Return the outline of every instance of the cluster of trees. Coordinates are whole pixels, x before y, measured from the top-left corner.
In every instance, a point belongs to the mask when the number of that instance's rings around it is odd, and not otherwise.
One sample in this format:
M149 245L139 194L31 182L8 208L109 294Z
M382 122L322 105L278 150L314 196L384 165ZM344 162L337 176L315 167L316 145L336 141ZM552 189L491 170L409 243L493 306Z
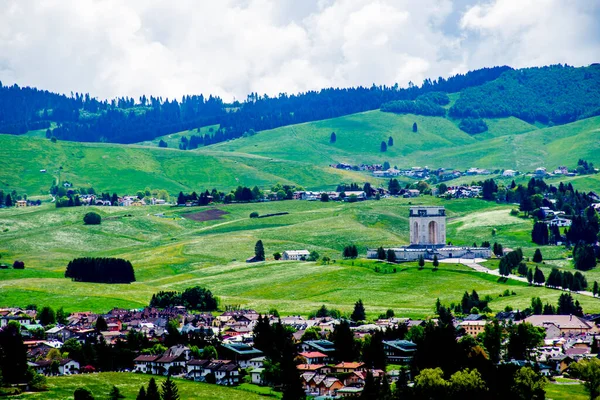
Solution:
M205 311L213 311L217 309L218 305L218 299L214 296L210 290L198 286L186 289L182 292L172 291L161 291L155 294L153 294L149 305L152 307L163 308L179 306L183 306L190 310Z
M500 260L499 267L499 271L500 275L506 276L512 273L514 269L519 267L523 260L523 254L521 248L517 248L516 250L510 252L503 256ZM520 273L523 271L519 271Z
M87 257L83 258L77 258L69 262L65 272L65 277L70 278L74 281L81 282L112 283L130 283L136 281L134 270L132 264L127 260L116 258L100 258Z
M579 159L577 164L577 168L576 169L578 174L582 175L589 174L595 174L596 172L595 168L592 162L587 163L587 161L583 159Z
M27 195L19 195L14 189L9 193L5 194L3 190L0 190L0 206L11 207L15 206L17 200L27 200L29 204L37 205L41 205L41 200L28 200Z
M269 318L260 316L254 328L254 346L265 354L266 359L264 365L263 378L270 386L280 388L283 393L283 399L306 399L299 372L296 366L295 359L296 350L292 337L292 332L280 322L272 325L269 322Z
M377 250L377 259L381 260L385 260L389 262L395 263L396 261L396 256L394 250L390 248L386 251L383 247L379 247Z
M480 118L466 118L461 120L459 124L459 128L465 132L471 134L476 134L484 132L488 130L488 127L485 121Z
M159 393L158 387L154 378L150 378L147 388L141 387L135 400L179 400L180 398L178 391L178 388L176 384L169 375L165 381L161 385L161 390Z
M18 384L27 383L30 390L37 391L43 391L47 389L46 377L35 372L33 368L28 366L27 359L27 349L23 342L23 338L21 335L21 327L19 323L15 321L10 321L7 325L0 329L0 394L3 393L2 387L6 384ZM10 394L20 394L19 390Z
M478 314L481 312L490 312L488 305L490 298L480 299L478 293L473 289L471 293L465 292L461 301L460 305L460 309L463 314ZM439 309L439 304L435 306Z
M492 118L513 116L532 123L538 121L547 124L563 124L598 114L600 108L600 66L592 65L588 67L576 68L564 65L553 65L553 66L529 68L504 72L499 78L476 87L465 89L449 111L449 115L456 118L472 117L477 118Z
M346 246L345 246L342 254L344 258L351 258L353 259L358 257L358 250L356 245L348 245Z
M240 137L250 132L264 130L292 124L331 118L359 112L377 109L384 103L395 100L415 100L421 95L432 92L456 92L468 87L479 85L495 79L510 68L506 67L494 67L473 71L448 78L426 79L420 87L410 83L408 88L400 89L398 85L344 88L331 88L291 95L282 93L277 97L261 96L252 92L243 103L224 104L219 97L185 96L180 100L142 96L138 99L120 98L109 101L100 101L87 94L76 93L70 97L32 88L21 88L16 85L8 87L0 85L0 131L17 134L21 134L30 130L50 127L50 122L56 122L59 126L47 132L47 136L76 141L103 141L121 143L133 143L152 139L167 134L204 126L219 124L219 128L210 135L205 134L201 143L205 145ZM419 100L435 104L440 95L433 95Z
M588 283L586 278L581 272L577 271L573 274L572 272L568 271L562 271L553 267L545 283L547 287L560 288L574 292L576 292L584 290L588 288Z
M559 297L556 307L548 303L542 304L540 297L532 298L531 307L531 313L538 315L570 315L583 316L584 314L583 310L578 300L574 300L570 293L562 293Z

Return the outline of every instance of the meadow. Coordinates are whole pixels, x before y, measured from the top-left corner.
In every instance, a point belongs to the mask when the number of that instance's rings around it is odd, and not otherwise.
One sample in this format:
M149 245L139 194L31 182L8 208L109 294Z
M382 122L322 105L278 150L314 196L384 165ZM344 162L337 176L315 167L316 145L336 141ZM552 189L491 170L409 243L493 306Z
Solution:
M578 159L582 158L600 165L597 136L600 129L600 117L594 117L555 127L535 126L513 117L500 119L486 119L489 131L476 135L469 135L459 129L456 121L445 118L370 111L337 118L295 125L259 132L255 135L188 151L177 150L181 137L206 133L215 126L175 133L134 145L97 143L51 142L36 131L20 136L0 135L0 159L4 160L0 173L0 187L5 191L13 189L31 196L47 194L50 184L59 177L73 183L77 187L93 187L97 190L131 194L144 188L163 189L174 195L181 191L212 189L229 190L240 185L267 188L278 182L300 186L313 190L330 189L343 182L370 182L374 185L386 184L385 180L377 179L365 172L338 170L328 165L343 162L352 164L389 162L393 166L408 168L415 166L465 170L471 167L487 168L491 170L517 169L525 174L542 165L551 170L562 164L574 169ZM593 190L598 187L600 178L596 175L564 179L576 182L579 190ZM395 143L384 152L380 152L380 143L391 136ZM157 148L160 139L168 142L169 148ZM331 132L336 132L337 142L329 143ZM412 122L418 123L418 132L412 132ZM458 181L472 181L471 176Z
M83 226L82 217L90 208L53 208L51 204L23 209L0 210L0 262L25 261L26 270L0 269L0 306L50 305L72 311L90 310L104 312L114 307L138 308L147 305L152 294L160 290L179 290L195 285L207 287L220 298L222 306L235 304L265 312L274 307L284 314L309 314L323 304L349 313L359 297L364 302L369 316L373 318L391 308L399 315L420 318L433 314L433 302L439 297L444 303L459 302L465 291L477 290L480 296L489 295L494 298L490 306L495 312L507 307L526 308L534 295L555 304L560 292L516 282L500 283L491 275L477 273L464 265L442 264L435 272L429 263L422 271L413 263L392 265L370 260L340 260L345 245L356 244L362 257L370 247L408 244L408 207L413 204L443 204L448 213L448 239L457 245L497 241L510 248L522 247L526 256L531 257L536 247L530 241L531 221L509 215L510 207L480 200L444 200L426 196L418 199L393 198L356 203L290 201L223 205L212 207L181 208L164 206L144 207L94 207L105 218L101 226ZM118 256L132 261L138 282L127 285L108 285L73 282L63 277L67 261L80 256ZM272 254L287 249L310 249L333 260L328 263L274 261ZM546 245L542 250L547 263L544 269L553 264L572 269L563 248ZM254 245L259 238L264 242L267 262L247 264L244 260L253 255ZM225 212L218 219L203 221L190 219L188 214L214 208ZM588 312L600 312L600 300L576 295ZM248 217L254 211L261 213L290 212L286 215L257 219ZM499 297L506 289L516 292L513 296ZM591 271L589 280L598 273Z

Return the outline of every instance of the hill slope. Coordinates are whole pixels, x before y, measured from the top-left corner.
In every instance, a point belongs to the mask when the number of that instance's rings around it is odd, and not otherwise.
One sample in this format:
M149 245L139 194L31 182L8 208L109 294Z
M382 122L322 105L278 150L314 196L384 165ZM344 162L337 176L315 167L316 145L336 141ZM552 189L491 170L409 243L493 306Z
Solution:
M294 184L317 188L330 187L344 181L363 181L362 176L355 172L338 170L324 166L317 166L304 162L274 159L250 154L234 153L204 153L151 147L69 142L60 141L53 143L46 139L0 135L0 159L2 163L0 170L0 186L4 191L13 190L31 195L47 194L59 168L63 167L60 180L73 182L75 187L93 187L98 191L116 192L120 194L133 193L146 187L153 189L165 189L173 194L183 191L218 188L222 190L234 188L239 185L268 187L277 182ZM39 172L46 168L46 173Z
M260 132L252 136L188 151L151 146L68 142L60 141L54 143L39 137L0 135L0 158L4 164L0 171L0 187L32 195L45 194L62 165L61 179L73 182L77 188L93 186L96 190L124 193L133 193L144 188L165 189L171 193L214 188L228 190L239 185L268 187L278 182L300 185L312 189L330 189L342 182L361 182L382 183L366 173L333 169L328 164L343 162L352 164L388 162L401 168L421 166L467 169L473 166L492 169L517 169L524 172L543 166L551 169L561 164L573 168L580 157L600 165L600 143L596 138L600 128L600 117L594 117L563 125L541 129L514 117L486 120L490 130L478 135L469 135L459 129L454 121L440 117L431 117L371 111L333 119L296 125ZM381 141L387 141L391 135L395 142L384 154L380 150ZM597 183L596 177L588 177L585 189ZM329 142L331 132L336 132L337 140L334 144ZM412 122L418 123L418 132L412 132ZM169 140L173 143L179 140L180 134Z
M540 129L514 117L486 120L490 130L480 135L470 135L460 130L453 121L440 117L432 117L372 111L323 121L303 124L261 132L253 136L211 146L199 151L208 154L216 150L240 152L266 156L271 155L286 160L307 160L319 165L335 162L347 162L352 164L389 162L400 167L422 166L466 169L473 166L492 169L517 169L529 172L539 166L554 167L559 164L574 167L580 157L596 163L600 161L600 156L597 151L599 144L594 138L600 130L600 117L589 118L564 125ZM390 135L395 143L383 153L379 150L381 141L387 141ZM329 143L330 133L335 131L337 138L336 144ZM412 122L417 122L418 132L412 133Z

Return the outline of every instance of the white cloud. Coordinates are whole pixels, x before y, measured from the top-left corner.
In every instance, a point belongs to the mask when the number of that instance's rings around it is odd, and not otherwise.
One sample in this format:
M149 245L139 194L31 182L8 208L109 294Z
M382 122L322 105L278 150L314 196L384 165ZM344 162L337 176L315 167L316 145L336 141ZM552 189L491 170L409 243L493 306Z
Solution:
M4 84L19 83L65 93L84 92L103 98L149 94L171 97L189 93L219 94L226 100L243 99L249 91L274 95L337 86L420 83L424 78L446 76L478 67L506 64L518 67L560 62L579 65L594 62L600 53L598 29L595 25L599 11L594 2L549 0L494 1L468 5L461 1L460 10L449 0L370 0L221 0L207 1L181 0L174 2L151 0L5 0L0 11L0 79Z

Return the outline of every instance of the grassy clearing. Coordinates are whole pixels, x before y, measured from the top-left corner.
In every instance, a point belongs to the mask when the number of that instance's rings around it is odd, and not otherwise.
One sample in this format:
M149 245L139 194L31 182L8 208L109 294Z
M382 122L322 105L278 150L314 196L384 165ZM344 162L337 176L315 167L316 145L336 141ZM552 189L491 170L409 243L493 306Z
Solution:
M185 288L196 284L208 287L220 297L223 304L241 304L264 312L273 306L283 313L307 314L324 304L349 313L357 299L362 298L370 316L374 317L392 307L398 315L421 317L432 314L432 304L438 296L445 303L459 302L464 291L477 290L480 294L495 297L490 308L501 311L507 304L517 308L528 307L531 297L539 296L545 301L556 303L559 291L530 287L517 282L498 283L495 277L476 273L464 266L444 264L435 273L428 264L423 271L410 263L394 266L365 260L340 260L342 249L349 244L356 244L364 257L367 247L394 246L408 243L408 207L417 202L425 204L444 204L448 215L448 239L459 245L487 240L501 242L507 247L523 246L525 256L532 256L536 247L529 242L531 221L509 216L509 207L479 200L445 200L424 197L417 199L386 199L352 204L293 201L250 204L220 205L218 209L226 212L221 219L198 221L183 218L184 214L212 208L186 209L165 207L123 208L95 208L105 219L101 226L85 226L81 221L88 208L55 209L48 205L36 208L0 210L0 252L3 260L23 259L26 270L0 270L0 306L31 304L61 306L70 311L81 310L105 311L113 307L143 307L155 291ZM138 281L129 285L106 285L71 282L63 277L67 262L78 256L116 256L132 260ZM311 263L274 261L271 254L288 249L313 249L335 261L328 265ZM243 261L252 254L257 239L263 240L267 256L266 263L248 264ZM600 311L600 301L578 296L587 311ZM288 215L250 220L249 215L253 210L263 214L287 211ZM542 249L546 260L557 249L548 246ZM518 294L507 298L498 296L507 288ZM565 258L557 258L546 263L567 263ZM161 211L167 218L153 216ZM497 229L497 235L492 237L492 227Z
M545 387L546 393L546 399L551 400L589 400L589 395L582 384L573 385L557 384L550 383Z
M80 387L88 388L97 399L107 398L113 385L117 386L126 399L135 399L141 386L146 386L151 376L139 374L109 372L101 373L48 378L49 391L40 393L28 393L13 397L15 399L72 399L74 390ZM229 400L263 399L266 397L248 391L255 388L261 389L252 385L244 390L240 388L229 388L216 385L198 383L180 379L174 379L178 387L180 397L184 399ZM161 384L166 378L153 375L160 389Z

